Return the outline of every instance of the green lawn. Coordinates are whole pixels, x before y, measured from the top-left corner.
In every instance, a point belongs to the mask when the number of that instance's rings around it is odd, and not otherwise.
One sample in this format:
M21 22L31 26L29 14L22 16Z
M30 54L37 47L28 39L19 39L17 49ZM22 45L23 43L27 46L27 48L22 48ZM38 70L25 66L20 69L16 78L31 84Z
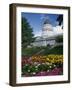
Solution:
M51 49L50 49L47 47L46 47L44 52L43 53L44 55L53 54L63 54L63 46L57 46L55 47Z
M26 48L22 49L22 56L30 56L34 55L42 50L44 50L38 55L42 55L55 54L63 54L63 46L57 46L51 49L51 48L47 46L48 47L38 47Z
M43 48L37 47L34 47L30 48L26 48L22 49L22 55L25 56L31 56L35 54L41 50Z

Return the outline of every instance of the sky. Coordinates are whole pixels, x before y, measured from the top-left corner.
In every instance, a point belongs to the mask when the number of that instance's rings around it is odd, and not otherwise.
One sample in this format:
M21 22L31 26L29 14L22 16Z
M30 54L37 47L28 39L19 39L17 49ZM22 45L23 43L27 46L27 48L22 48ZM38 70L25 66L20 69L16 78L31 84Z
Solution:
M36 36L40 36L42 32L42 24L45 17L46 17L50 20L51 24L55 27L57 24L56 20L58 16L58 14L46 14L42 13L44 14L40 13L27 13L23 12L22 11L21 16L26 18L30 25L33 29L33 34Z

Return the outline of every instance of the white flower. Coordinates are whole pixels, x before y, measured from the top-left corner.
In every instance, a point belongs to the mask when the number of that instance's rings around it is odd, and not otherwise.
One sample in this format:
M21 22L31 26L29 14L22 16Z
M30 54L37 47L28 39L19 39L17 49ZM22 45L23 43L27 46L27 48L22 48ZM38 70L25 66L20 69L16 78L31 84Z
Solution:
M41 63L44 64L46 63Z
M46 62L47 65L50 65L48 64L50 63Z
M39 66L41 64L36 65Z
M38 62L34 62L35 66L37 63Z
M27 71L30 72L30 70Z
M35 75L37 73L34 72L31 74Z
M49 70L46 71L49 72Z
M48 66L51 68L53 66Z
M28 64L25 65L28 66Z
M56 65L53 66L56 67Z
M38 66L35 66L35 68L38 68Z

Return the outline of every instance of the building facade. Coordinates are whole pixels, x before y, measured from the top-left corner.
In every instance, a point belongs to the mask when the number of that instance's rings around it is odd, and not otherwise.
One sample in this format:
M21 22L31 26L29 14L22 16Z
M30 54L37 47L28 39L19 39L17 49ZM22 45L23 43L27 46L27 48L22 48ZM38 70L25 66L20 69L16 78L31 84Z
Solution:
M42 46L52 45L51 46L56 44L56 37L62 35L63 35L63 30L62 25L58 25L54 27L52 25L49 19L45 19L42 26L42 32L41 36L36 37L35 41L32 43L31 44L31 45L39 47Z

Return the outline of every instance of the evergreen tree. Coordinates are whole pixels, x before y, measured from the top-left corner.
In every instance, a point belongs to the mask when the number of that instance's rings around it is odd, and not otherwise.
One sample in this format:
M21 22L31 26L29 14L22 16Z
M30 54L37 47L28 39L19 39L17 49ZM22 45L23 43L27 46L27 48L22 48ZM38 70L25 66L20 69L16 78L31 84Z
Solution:
M59 36L56 37L56 42L59 43L63 43L63 35Z
M25 17L22 17L22 23L21 21L22 25L21 23L22 27L22 48L25 47L23 48L28 47L26 46L31 44L29 43L31 43L35 40L33 32L33 30Z

